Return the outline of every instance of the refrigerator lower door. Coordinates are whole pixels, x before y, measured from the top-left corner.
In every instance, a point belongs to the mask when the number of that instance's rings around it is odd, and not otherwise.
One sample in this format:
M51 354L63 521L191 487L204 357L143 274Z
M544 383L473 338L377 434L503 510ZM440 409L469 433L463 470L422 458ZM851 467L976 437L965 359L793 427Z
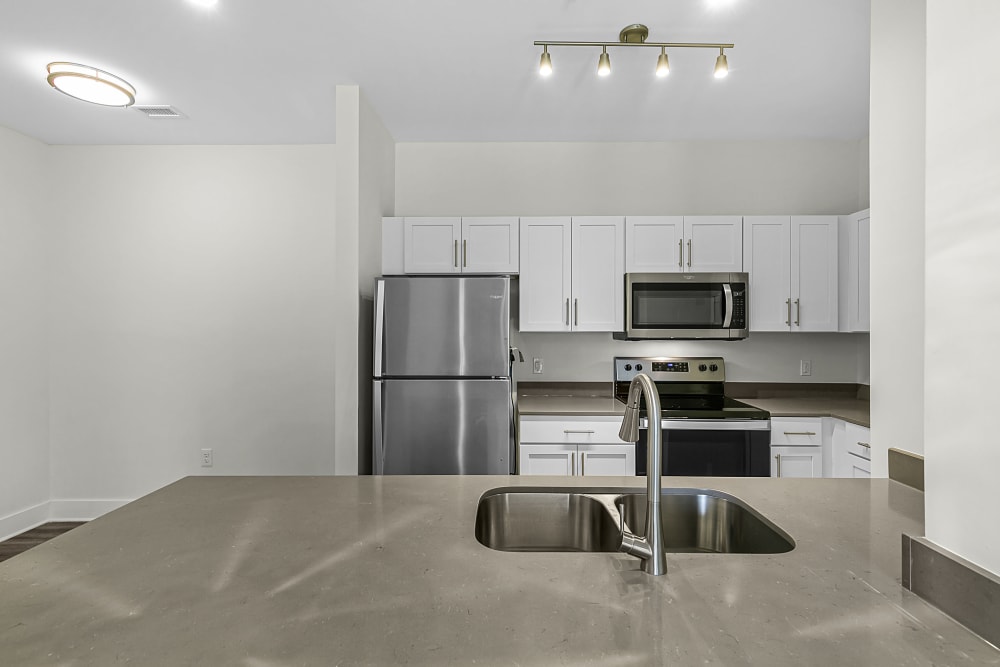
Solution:
M513 420L509 379L389 379L375 382L374 458L373 467L375 474L404 474L425 475L448 474L510 474L513 448Z

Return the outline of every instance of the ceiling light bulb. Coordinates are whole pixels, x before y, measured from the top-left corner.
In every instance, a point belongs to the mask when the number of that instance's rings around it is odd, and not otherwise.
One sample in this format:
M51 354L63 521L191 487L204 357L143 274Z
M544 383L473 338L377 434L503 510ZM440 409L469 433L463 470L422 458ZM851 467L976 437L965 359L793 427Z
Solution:
M663 78L669 74L669 64L668 57L665 52L665 50L661 50L661 54L658 58L655 72L657 77Z
M66 62L52 62L47 65L48 74L47 81L55 89L74 98L93 103L106 106L126 107L134 104L136 91L129 83L114 75L94 67Z
M720 53L717 59L714 74L715 78L725 78L728 74L728 64L727 59L724 53Z
M598 70L598 75L604 77L610 75L611 71L610 59L606 51L606 46L602 51L599 61Z
M547 52L547 48L546 46L541 57L539 67L539 74L544 77L551 75L552 71L552 66L550 54Z

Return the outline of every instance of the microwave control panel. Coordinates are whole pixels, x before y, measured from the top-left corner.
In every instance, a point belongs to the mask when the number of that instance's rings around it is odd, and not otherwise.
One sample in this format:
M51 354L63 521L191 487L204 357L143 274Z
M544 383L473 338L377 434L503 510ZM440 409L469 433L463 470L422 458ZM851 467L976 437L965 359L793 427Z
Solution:
M746 285L733 285L733 313L731 321L730 328L737 329L747 329L746 306Z

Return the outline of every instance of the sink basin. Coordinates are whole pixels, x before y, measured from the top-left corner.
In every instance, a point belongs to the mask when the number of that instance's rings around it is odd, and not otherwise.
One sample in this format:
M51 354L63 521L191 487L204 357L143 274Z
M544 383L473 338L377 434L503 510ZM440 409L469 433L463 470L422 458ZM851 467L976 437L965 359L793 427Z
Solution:
M629 489L546 489L523 487L510 487L490 490L479 500L475 528L476 539L483 545L495 550L519 552L617 552L621 541L621 523L637 536L645 533L646 495ZM665 550L669 553L713 553L768 554L789 552L795 547L790 536L740 499L717 491L701 489L666 489L660 498Z
M693 489L665 489L661 495L660 511L663 530L665 551L669 553L717 553L762 554L786 553L794 548L794 542L790 536L736 497L714 491ZM645 493L620 495L616 500L616 505L626 524L636 535L644 536L647 506Z
M610 552L616 552L620 543L620 533L617 512L596 497L576 492L528 490L498 489L486 493L479 501L476 522L476 538L485 546L501 551Z

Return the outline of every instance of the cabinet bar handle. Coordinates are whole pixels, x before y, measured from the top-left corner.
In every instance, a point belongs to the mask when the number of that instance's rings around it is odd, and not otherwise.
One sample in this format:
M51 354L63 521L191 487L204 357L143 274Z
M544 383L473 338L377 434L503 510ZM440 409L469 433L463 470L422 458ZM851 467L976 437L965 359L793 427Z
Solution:
M791 298L786 299L786 308L787 314L786 321L786 325L791 325Z
M463 267L467 267L467 241L463 239L462 243L463 253Z
M572 430L564 429L564 434L592 434L596 432L593 430Z
M678 265L679 267L683 268L683 239L679 239L678 241L679 251L678 249L679 254L679 258Z
M568 327L570 324L570 302L569 298L566 299L565 314L565 322Z
M687 266L690 268L692 265L692 240L688 239L688 251Z
M571 467L570 473L571 475L575 474L575 452L571 454L571 464L570 469Z
M584 476L585 474L585 469L586 453L581 453L581 475Z
M574 326L578 326L579 322L578 321L578 299L574 299Z
M457 238L454 242L454 267L458 269L458 241Z
M796 298L795 302L796 310L796 314L795 325L798 326L800 325L800 317L801 311L800 300Z
M858 441L857 444L858 445L867 449L870 449L871 447L869 443Z
M781 455L779 454L775 456L775 457L777 464L777 475L776 475L779 479L781 476Z
M817 433L809 431L797 432L793 432L783 431L784 435L788 436L797 435L811 436L815 436Z

